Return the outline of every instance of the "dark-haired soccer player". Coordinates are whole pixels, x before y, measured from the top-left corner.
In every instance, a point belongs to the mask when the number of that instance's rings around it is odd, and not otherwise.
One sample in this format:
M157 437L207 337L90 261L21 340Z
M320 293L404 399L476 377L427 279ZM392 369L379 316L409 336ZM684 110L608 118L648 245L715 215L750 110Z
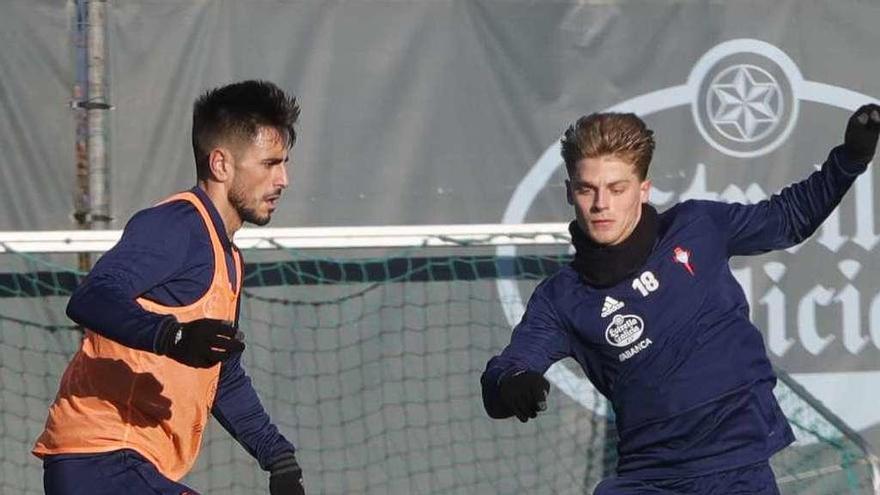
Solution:
M880 129L880 107L872 104L862 107L848 120L843 145L832 149L822 169L764 201L751 205L687 200L660 214L647 203L650 184L647 174L654 147L653 134L636 115L607 113L584 116L567 130L560 144L568 173L567 196L577 218L569 225L576 254L573 263L542 282L535 290L507 348L490 360L481 379L485 409L492 418L516 417L525 423L544 407L549 385L542 375L552 363L566 357L575 358L593 384L613 405L619 435L617 477L602 481L594 495L779 494L768 459L793 441L792 431L772 392L776 380L759 332L749 320L748 304L728 265L730 257L788 248L807 239L833 210L874 155Z
M231 237L246 222L261 225L268 223L288 182L287 169L299 111L296 100L268 81L245 81L210 90L194 102L192 140L197 172L197 185L131 217L117 246L106 253L71 297L66 311L71 319L87 329L82 344L65 371L55 402L51 405L45 430L37 441L33 452L43 459L46 494L173 494L196 493L178 482L195 464L209 412L270 474L270 494L304 494L294 446L279 433L262 406L239 361L244 345L236 334L244 263Z

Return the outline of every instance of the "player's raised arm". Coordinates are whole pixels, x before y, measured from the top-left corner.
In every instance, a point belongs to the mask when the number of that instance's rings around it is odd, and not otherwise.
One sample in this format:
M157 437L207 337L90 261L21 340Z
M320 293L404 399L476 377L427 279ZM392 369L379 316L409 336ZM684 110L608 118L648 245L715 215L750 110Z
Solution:
M859 108L849 119L844 135L844 143L832 149L821 168L802 181L790 185L768 199L752 205L699 202L709 213L721 231L727 236L729 255L750 255L790 247L806 240L835 209L858 176L864 171L874 155L880 131L880 106L872 103Z

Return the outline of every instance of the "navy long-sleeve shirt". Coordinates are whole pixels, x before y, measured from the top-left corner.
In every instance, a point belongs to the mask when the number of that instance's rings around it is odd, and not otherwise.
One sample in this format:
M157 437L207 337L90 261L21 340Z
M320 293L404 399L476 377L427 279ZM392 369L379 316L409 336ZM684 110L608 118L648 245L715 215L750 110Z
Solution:
M185 306L198 300L209 289L214 273L214 258L210 238L202 218L193 205L185 201L173 201L140 211L129 221L118 244L102 256L80 286L73 293L67 307L67 315L75 322L103 336L132 348L153 352L158 329L164 320L175 317L147 312L135 300L141 296L166 306ZM295 451L294 446L282 436L271 422L242 366L238 355L222 363L217 391L211 412L229 433L266 469L275 461ZM208 211L225 253L232 284L236 284L233 251L237 249L226 234L222 219L211 201L201 188L195 187L189 191L197 195Z
M865 165L849 161L841 147L834 148L820 170L759 204L748 205L703 201L685 201L660 214L658 238L647 261L635 275L605 290L591 287L569 266L543 281L534 292L507 348L490 360L481 379L487 412L494 418L508 417L512 413L499 397L499 381L512 374L526 370L544 373L553 362L568 357L574 358L597 389L611 401L616 417L619 439L618 473L639 479L673 478L707 474L763 461L793 441L792 431L772 392L776 380L759 331L750 321L747 301L729 266L729 258L787 248L808 238L837 205Z

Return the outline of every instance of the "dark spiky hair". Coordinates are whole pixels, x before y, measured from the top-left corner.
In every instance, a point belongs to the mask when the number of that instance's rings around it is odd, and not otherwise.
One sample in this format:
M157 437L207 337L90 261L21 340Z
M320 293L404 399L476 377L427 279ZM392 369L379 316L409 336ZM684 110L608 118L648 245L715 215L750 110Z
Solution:
M292 147L296 139L295 124L301 112L295 97L289 96L281 89L271 82L259 80L248 80L227 85L207 91L196 100L193 107L192 143L198 179L204 179L210 177L209 156L212 150L223 144L232 146L253 140L261 127L269 127L278 131L286 140L288 148Z

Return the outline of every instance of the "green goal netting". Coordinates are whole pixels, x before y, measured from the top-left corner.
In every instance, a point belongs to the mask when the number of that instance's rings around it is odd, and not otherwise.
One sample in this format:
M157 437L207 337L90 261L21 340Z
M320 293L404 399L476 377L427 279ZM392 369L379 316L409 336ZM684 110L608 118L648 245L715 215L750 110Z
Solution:
M471 242L456 247L324 249L266 249L245 251L247 266L240 326L246 335L245 366L266 407L282 432L296 444L309 494L589 494L599 479L612 473L615 461L615 428L604 401L585 381L572 362L558 363L557 374L577 383L551 392L549 408L536 422L491 421L482 409L479 378L487 360L508 342L512 324L537 282L567 262L569 254L564 244L508 249ZM63 314L68 296L80 277L72 254L35 254L5 250L0 261L0 493L42 493L41 464L29 452L41 429L67 361L76 350L81 334ZM783 494L865 494L877 491L876 463L860 438L780 370L782 379L775 390L799 438L796 444L772 459ZM268 478L242 448L214 421L210 423L197 466L183 481L204 494L267 494Z

